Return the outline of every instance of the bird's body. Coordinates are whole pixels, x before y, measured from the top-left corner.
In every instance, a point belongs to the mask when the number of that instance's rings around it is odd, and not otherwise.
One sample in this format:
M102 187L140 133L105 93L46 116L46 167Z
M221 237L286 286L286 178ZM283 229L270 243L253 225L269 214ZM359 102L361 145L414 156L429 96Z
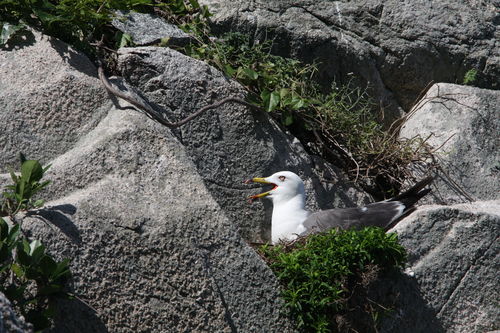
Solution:
M272 229L272 242L276 243L281 240L292 240L300 236L336 228L342 229L361 228L367 226L376 226L388 229L402 217L414 210L413 205L431 190L423 188L432 181L432 177L428 177L419 182L410 189L394 198L360 207L325 210L313 213L308 212L305 207L305 191L303 181L295 174L288 171L282 171L265 178L255 178L251 181L274 185L272 190L250 197L254 199L267 196L273 200Z

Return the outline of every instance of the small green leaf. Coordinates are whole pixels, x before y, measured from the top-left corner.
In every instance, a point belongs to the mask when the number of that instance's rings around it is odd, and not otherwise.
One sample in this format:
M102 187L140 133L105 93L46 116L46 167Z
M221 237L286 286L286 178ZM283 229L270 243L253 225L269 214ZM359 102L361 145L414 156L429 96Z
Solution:
M43 177L43 169L40 163L36 160L27 160L22 164L21 169L21 177L25 180L30 183L38 181Z
M131 36L131 35L124 33L121 36L120 41L118 47L120 48L125 47L131 45L133 45L133 40Z
M283 112L282 117L283 125L288 126L290 126L293 122L293 116L291 112Z
M11 269L18 278L23 279L25 275L25 273L23 269L18 264L14 263L11 265Z
M227 75L232 77L236 72L236 70L229 64L225 64L224 69L224 71Z
M58 265L52 258L48 256L44 256L40 261L39 265L41 270L43 274L46 278L53 278L54 280L54 274L58 274Z
M189 2L193 8L194 9L199 9L200 7L200 5L197 0L189 0Z
M8 23L3 23L0 33L0 45L2 45L6 44L9 40L11 38L19 31L25 28L25 25L21 23L16 25Z
M259 76L259 74L250 68L243 68L242 70L249 79L256 80Z
M37 239L36 239L30 243L29 254L30 256L34 256L33 255L38 249L42 248L43 251L44 247L41 242Z
M292 105L292 109L297 110L302 108L306 105L303 99L299 99Z
M45 174L48 169L53 165L49 164L43 168L43 174Z
M9 228L7 222L2 218L0 218L0 240L2 240L2 241L8 238L9 234Z
M280 101L280 97L279 92L275 91L273 91L269 96L269 98L266 104L266 111L270 112L274 110L276 108Z
M42 199L38 199L40 200L36 200L33 204L34 207L37 208L42 207L44 205L45 201Z
M69 265L70 260L68 259L64 259L64 260L58 263L56 268L52 275L52 279L55 280L56 280L62 277L68 277L71 275Z
M285 88L281 88L279 92L280 97L282 100L286 98L285 97L289 95L289 89Z
M20 226L19 224L15 224L10 230L9 232L8 241L9 244L14 244L17 242L20 232Z

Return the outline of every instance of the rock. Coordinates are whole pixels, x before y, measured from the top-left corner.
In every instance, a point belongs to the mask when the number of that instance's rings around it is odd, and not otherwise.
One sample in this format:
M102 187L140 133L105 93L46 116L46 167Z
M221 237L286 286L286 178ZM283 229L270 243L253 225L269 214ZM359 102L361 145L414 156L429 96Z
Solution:
M73 277L69 287L78 298L57 303L60 311L54 332L292 332L292 325L285 314L276 279L265 263L239 236L237 228L211 196L184 146L170 131L128 106L113 106L110 100L101 97L106 96L96 77L82 75L91 86L84 89L77 79L64 81L65 98L70 101L92 94L94 98L82 99L78 107L80 119L56 109L52 112L41 112L25 105L16 112L24 115L6 119L6 129L18 129L18 133L4 129L0 134L3 143L12 135L16 135L19 148L35 143L29 135L31 128L23 125L24 119L38 118L38 122L52 126L69 138L59 137L60 143L49 137L28 153L31 158L44 157L44 164L52 163L46 178L54 181L43 194L48 204L24 218L23 228L27 234L42 241L57 259L70 258ZM37 55L56 54L51 45L64 45L46 36L36 36L29 54L24 49L8 51L2 50L2 59L8 59L9 68L17 70L18 81L11 75L9 84L20 89L26 82L21 79L39 77L26 63ZM63 77L74 61L85 57L66 47L69 62L46 62L40 71ZM30 91L31 100L47 106L58 103L57 96L49 96L41 89ZM5 105L15 105L17 96L12 94L2 100ZM7 158L0 161L2 170L6 170ZM89 74L97 70L87 61ZM99 103L108 107L104 109L96 107Z
M313 210L331 208L333 203L338 207L351 206L368 202L368 196L347 181L338 170L334 170L323 163L314 163L298 140L281 131L278 125L262 111L255 111L238 104L227 104L210 111L175 131L177 137L187 149L207 187L231 220L238 224L245 239L255 242L269 241L272 204L266 200L249 205L247 198L252 194L256 194L259 190L242 183L245 179L270 175L281 170L289 170L297 173L304 178L309 195L308 206ZM240 84L227 78L219 71L203 62L186 56L176 51L166 48L144 47L119 49L118 67L126 80L142 92L153 105L160 106L166 111L165 116L173 121L180 120L204 106L229 96L244 98L245 90ZM326 177L321 176L314 169L315 164Z
M450 0L430 3L426 1L367 0L342 1L310 0L297 2L292 0L277 1L215 0L201 0L215 14L212 18L217 32L236 31L247 33L257 38L273 40L275 52L310 62L317 60L321 65L319 71L321 81L326 84L334 79L346 82L351 77L350 72L362 79L360 85L369 83L374 96L383 103L387 122L401 115L400 105L405 111L409 110L423 89L431 82L461 82L468 69L478 69L480 79L475 83L487 88L500 89L500 44L498 25L498 1L464 2Z
M29 158L36 158L45 163L73 146L78 139L90 131L105 115L111 104L104 89L96 77L96 69L89 59L56 39L41 35L34 31L29 31L23 36L24 40L18 39L12 49L0 48L0 130L0 150L2 158L0 165L0 172L6 172L11 168L18 169L18 153L22 152Z
M419 134L423 139L430 136L427 142L435 148L441 147L435 154L443 171L438 171L439 176L434 182L434 190L428 198L433 202L448 204L467 200L491 200L500 198L500 154L498 148L500 144L500 91L490 90L450 84L439 83L432 86L420 102L415 106L401 131L401 138L411 138ZM427 171L428 165L415 165L416 174L420 170Z
M7 299L3 293L0 293L0 333L30 333L34 331L31 325L26 323L23 317L18 316L12 308L11 302Z
M400 243L407 249L409 256L409 271L414 278L408 277L399 281L400 305L393 317L383 321L381 332L452 332L456 333L485 332L500 326L500 309L498 308L499 290L498 264L500 259L500 200L450 206L423 206L414 214L406 218L390 231L398 232Z
M158 43L168 39L168 45L182 46L194 41L193 37L186 33L176 26L167 22L158 16L151 14L140 13L132 11L128 12L121 11L117 11L117 18L113 19L112 25L119 30L131 36L135 45L149 45Z

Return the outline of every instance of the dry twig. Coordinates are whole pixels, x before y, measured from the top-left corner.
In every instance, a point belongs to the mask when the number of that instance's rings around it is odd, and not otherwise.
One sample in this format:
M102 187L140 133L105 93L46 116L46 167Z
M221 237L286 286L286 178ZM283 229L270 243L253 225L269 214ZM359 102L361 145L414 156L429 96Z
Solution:
M232 102L246 106L255 109L259 110L259 107L244 100L236 97L230 97L224 98L212 104L205 106L194 113L179 121L175 122L169 122L159 115L157 111L139 101L125 93L115 88L109 81L106 76L101 62L98 63L98 74L101 81L109 93L126 101L133 105L135 107L147 113L152 119L169 128L176 128L181 126L198 117L208 110L217 108L224 104Z

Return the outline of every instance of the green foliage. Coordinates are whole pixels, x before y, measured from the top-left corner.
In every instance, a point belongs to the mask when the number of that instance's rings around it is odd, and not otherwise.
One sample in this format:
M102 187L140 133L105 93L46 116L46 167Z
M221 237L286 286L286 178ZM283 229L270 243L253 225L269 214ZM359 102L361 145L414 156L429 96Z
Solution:
M22 233L21 224L17 222L15 215L20 211L42 206L43 200L34 200L33 196L50 183L49 181L40 182L49 166L43 168L37 160L27 160L21 153L21 169L20 176L11 171L11 177L14 184L7 186L7 190L2 193L1 216L9 216L13 223L10 227L4 219L0 217L0 289L11 302L17 311L25 317L27 321L33 324L36 331L50 327L51 321L55 314L54 309L54 300L59 297L67 297L64 288L66 280L71 276L68 259L58 262L46 253L45 248L39 240L30 240Z
M115 10L134 10L144 12L158 11L166 17L174 17L185 24L190 23L192 27L201 24L209 14L205 6L200 6L197 0L171 0L167 1L153 0L0 0L0 26L11 25L21 25L25 24L39 28L47 34L58 38L76 47L89 53L95 52L90 43L100 40L105 35L104 41L113 47L117 47L121 37L109 24L113 18ZM5 44L5 39L0 39L0 45Z
M51 181L45 181L41 182L41 180L50 165L43 168L39 162L35 160L26 160L22 154L21 159L22 163L21 168L21 174L17 175L12 171L10 172L11 178L14 184L6 186L6 190L2 194L3 198L1 205L0 216L13 216L22 210L26 210L39 207L44 204L44 200L34 200L34 196L41 190L48 185Z
M58 262L45 252L45 247L37 240L29 241L20 231L20 224L15 224L12 228L0 217L0 291L4 293L19 313L23 315L27 321L33 324L36 331L49 327L54 314L53 302L55 298L68 296L64 291L64 284L70 276L69 263L68 259Z
M477 79L478 73L478 71L474 69L469 69L465 74L463 80L463 84L466 85L474 85Z
M199 44L191 44L182 50L192 57L205 60L240 82L252 92L250 99L255 103L261 106L268 112L275 112L282 116L283 123L290 125L293 121L293 111L303 109L311 103L308 98L315 90L316 86L310 82L316 70L315 66L303 64L296 60L273 55L270 53L272 44L269 40L262 43L251 43L249 37L239 33L228 33L218 40Z
M339 231L333 230L322 234L312 235L295 243L291 249L289 245L267 246L261 247L261 251L280 281L283 288L282 293L292 318L296 319L299 328L307 332L328 332L335 331L334 317L338 313L346 309L346 299L350 293L348 289L349 281L361 275L365 270L374 265L386 270L395 267L402 267L406 260L406 253L403 247L397 243L397 235L393 233L387 234L381 228L369 227L361 230Z
M313 64L304 64L299 61L271 54L272 41L252 42L248 36L237 33L229 33L214 41L207 38L200 43L189 45L181 50L189 56L206 61L240 82L250 91L249 100L269 112L303 142L313 142L308 148L344 169L355 179L364 178L366 183L372 183L371 179L376 177L385 179L391 189L399 186L397 180L405 178L403 166L414 160L424 149L413 149L416 140L400 141L394 133L385 131L377 121L374 111L374 104L366 92L350 82L343 85L333 84L330 91L326 94L313 80L318 67Z

